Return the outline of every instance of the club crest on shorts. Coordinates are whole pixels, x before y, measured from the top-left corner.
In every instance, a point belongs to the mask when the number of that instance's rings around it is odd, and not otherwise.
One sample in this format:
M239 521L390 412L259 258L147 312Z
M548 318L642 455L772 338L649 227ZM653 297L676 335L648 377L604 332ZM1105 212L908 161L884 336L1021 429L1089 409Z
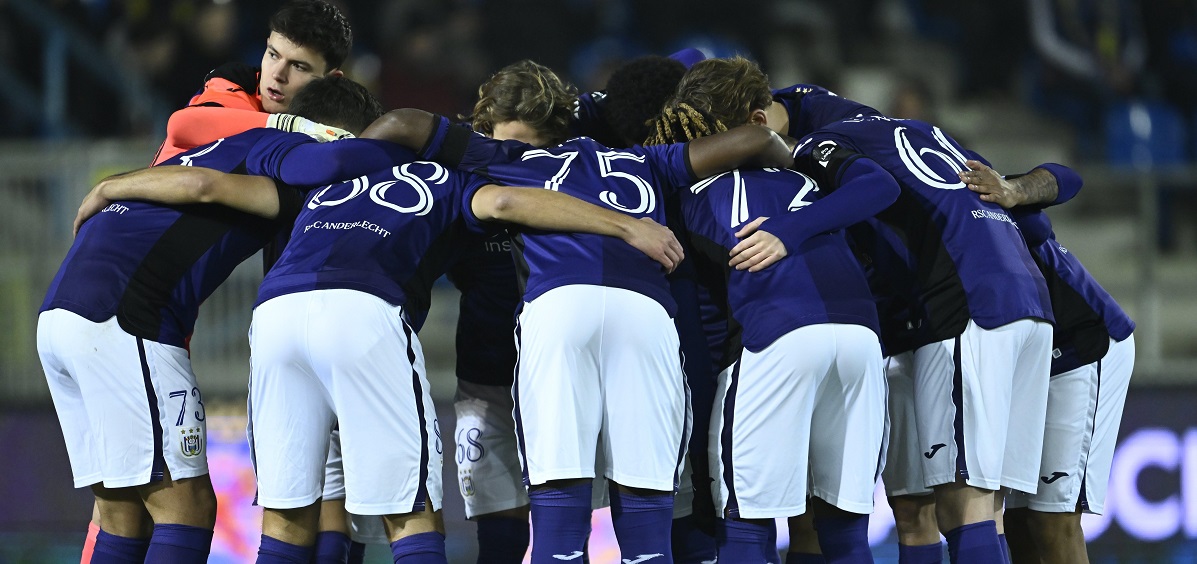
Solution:
M464 498L465 497L470 497L474 496L475 492L472 479L472 472L468 470L459 471L460 490Z
M199 456L203 453L204 445L203 433L201 427L189 427L185 428L180 428L181 437L180 438L180 449L183 456L189 458Z

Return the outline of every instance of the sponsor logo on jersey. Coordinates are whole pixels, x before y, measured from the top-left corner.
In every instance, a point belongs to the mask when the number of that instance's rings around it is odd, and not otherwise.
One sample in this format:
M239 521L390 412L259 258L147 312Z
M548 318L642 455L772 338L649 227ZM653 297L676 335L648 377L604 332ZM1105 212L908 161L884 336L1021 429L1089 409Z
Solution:
M554 559L567 561L574 560L579 558L585 554L581 551L574 551L571 555L554 554L553 557Z
M204 444L202 429L198 427L189 427L180 429L181 436L180 441L180 446L181 452L184 457L189 458L200 456L203 452Z
M1066 477L1070 474L1066 473L1057 471L1052 473L1050 477L1046 476L1042 476L1041 479L1045 484L1051 484L1063 477Z
M831 155L838 146L834 141L827 140L820 143L819 144L816 150L818 157L819 164L824 167L827 167L829 163Z
M500 241L492 239L486 241L483 243L485 251L489 252L510 253L512 250L511 246L512 246L510 239L504 239Z
M933 458L938 451L947 445L943 443L939 443L932 446L928 452L924 452L923 455L928 459Z

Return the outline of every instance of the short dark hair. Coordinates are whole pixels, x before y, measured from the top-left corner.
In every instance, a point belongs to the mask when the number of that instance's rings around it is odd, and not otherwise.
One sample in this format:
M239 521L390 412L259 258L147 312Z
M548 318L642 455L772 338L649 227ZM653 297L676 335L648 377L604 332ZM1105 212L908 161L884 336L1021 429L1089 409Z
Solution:
M322 124L339 127L357 135L383 114L383 106L363 85L343 76L329 76L312 80L299 91L290 102L287 112Z
M343 64L352 46L352 28L338 8L322 0L290 0L271 16L269 23L270 30L284 36L297 45L317 51L323 56L328 67L326 71L338 68Z
M668 57L650 55L634 59L616 69L607 82L604 115L606 121L627 145L643 143L650 132L650 123L662 110L666 102L674 93L687 68L680 62Z

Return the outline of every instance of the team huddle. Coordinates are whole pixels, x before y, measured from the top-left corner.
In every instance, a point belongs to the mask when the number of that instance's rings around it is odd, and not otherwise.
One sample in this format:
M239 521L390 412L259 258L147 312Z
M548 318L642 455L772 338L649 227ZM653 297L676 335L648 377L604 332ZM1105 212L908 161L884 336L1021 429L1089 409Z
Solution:
M942 562L945 536L951 563L1087 562L1079 515L1102 512L1113 449L1134 359L1133 322L1054 236L1045 208L1076 196L1082 180L1064 165L1045 163L1022 175L1003 175L931 123L892 118L812 84L773 89L758 66L744 58L706 59L694 50L633 60L613 73L605 91L581 94L544 66L526 60L504 67L482 85L472 114L459 121L410 108L389 111L339 70L352 42L348 22L323 0L293 0L273 15L260 70L230 63L211 72L189 106L174 113L154 166L105 179L88 194L75 221L76 237L39 311L38 349L65 437L76 487L90 487L97 499L85 562L206 562L217 510L205 454L205 411L188 349L200 305L244 260L263 249L265 275L253 307L247 429L264 523L257 562L361 562L364 543L389 543L395 563L447 562L442 502L442 456L455 456L466 516L478 524L479 563L520 563L531 541L533 562L586 561L592 509L609 505L623 563L777 563L775 519L788 518L791 540L785 562L872 562L867 533L875 485L882 478L897 523L900 563ZM437 421L418 335L441 275L461 290L454 425Z

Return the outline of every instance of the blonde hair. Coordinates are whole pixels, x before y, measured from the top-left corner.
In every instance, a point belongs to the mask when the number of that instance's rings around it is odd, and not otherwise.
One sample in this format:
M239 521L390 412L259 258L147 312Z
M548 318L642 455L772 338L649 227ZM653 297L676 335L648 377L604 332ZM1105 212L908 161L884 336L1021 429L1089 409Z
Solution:
M478 90L479 98L469 118L475 130L487 135L492 135L496 124L512 121L524 122L551 143L560 143L568 136L569 127L577 97L577 88L563 81L549 68L529 60L524 60L503 68L490 77Z
M673 102L666 106L650 127L652 131L644 145L658 145L690 141L697 138L721 132L728 129L724 123L683 102Z

